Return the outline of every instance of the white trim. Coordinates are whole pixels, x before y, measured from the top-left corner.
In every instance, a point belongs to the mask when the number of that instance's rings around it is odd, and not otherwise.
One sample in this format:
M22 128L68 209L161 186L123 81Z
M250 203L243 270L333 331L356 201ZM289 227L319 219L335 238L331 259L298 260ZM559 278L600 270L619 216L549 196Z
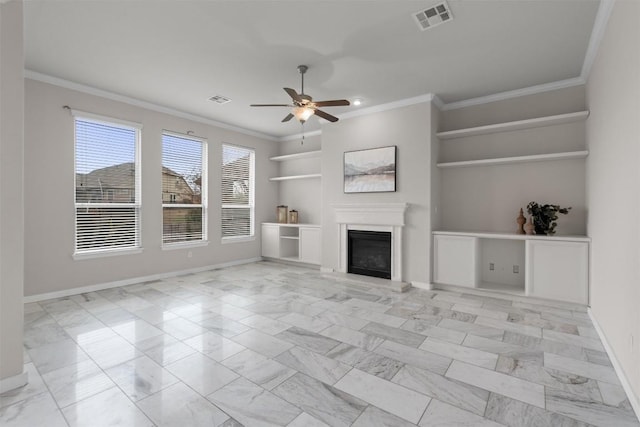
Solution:
M330 267L320 267L320 271L323 273L331 273L335 272L335 269Z
M514 90L502 92L485 96L444 104L441 110L444 111L458 109L466 107L484 104L513 98L567 88L582 85L586 83L582 76L569 79L542 84Z
M241 243L255 241L256 239L255 235L250 235L252 236L244 236L230 237L222 238L221 240L221 244L226 244Z
M637 418L640 420L640 400L639 396L636 396L629 380L626 376L621 364L618 360L613 349L609 343L604 332L597 321L590 306L587 311L588 314L611 362L618 377L635 413Z
M425 290L432 290L434 289L434 285L430 283L414 281L410 282L410 284L415 288Z
M143 252L143 248L137 247L139 248L115 249L103 250L99 250L87 252L74 253L72 256L74 260L82 260L98 258L117 256L138 254Z
M26 371L16 375L2 379L0 379L0 394L16 389L25 385L28 383L28 374Z
M196 273L238 265L252 263L262 261L261 257L244 259L217 264L176 271L145 276L141 276L122 280L91 285L73 288L23 297L23 304L42 301L50 299L59 298L85 293L92 292L139 283L164 279L192 273Z
M432 103L434 105L440 110L442 110L445 104L444 103L438 96L434 94L433 96Z
M432 101L435 96L431 93L424 94L414 97L377 105L344 113L338 116L340 120L344 120L348 119L386 111L404 107L422 103L428 103Z
M189 120L237 132L243 134L272 141L279 141L280 138L243 128L188 113L168 107L141 100L104 90L91 87L37 72L25 68L24 73L24 78L33 80L92 95L135 106Z
M586 82L589 77L591 68L597 55L600 43L604 35L608 21L612 11L615 1L616 0L601 0L600 3L593 27L580 76Z
M162 250L166 250L170 251L172 250L189 249L199 247L205 247L209 245L209 241L195 240L197 241L186 241L174 243L167 243L162 245Z
M115 124L119 125L122 127L127 127L139 131L143 129L143 125L141 123L133 122L117 118L74 109L69 109L72 116L76 119L103 124L108 126L112 126Z

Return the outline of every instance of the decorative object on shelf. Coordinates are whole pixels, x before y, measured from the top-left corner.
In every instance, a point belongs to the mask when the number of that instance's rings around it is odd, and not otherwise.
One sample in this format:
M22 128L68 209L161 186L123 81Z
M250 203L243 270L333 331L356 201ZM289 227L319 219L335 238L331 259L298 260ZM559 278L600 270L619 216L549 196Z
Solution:
M555 228L557 225L558 214L568 214L571 207L566 208L562 208L558 205L545 204L541 205L536 202L530 202L527 206L527 211L532 217L535 228L535 233L539 235L551 235L555 234Z
M524 225L526 223L526 219L523 214L523 210L521 207L516 222L518 226L517 234L525 234Z
M350 193L383 192L396 192L396 146L390 146L372 149L347 152L344 153L344 193Z
M287 221L291 224L297 224L298 222L298 211L294 210L290 210L292 211L289 211L289 221Z
M529 217L529 221L527 223L524 227L525 233L528 235L534 235L536 234L535 229L535 227L533 223L533 217Z
M277 222L286 224L287 222L288 208L289 207L284 205L281 205L277 206Z

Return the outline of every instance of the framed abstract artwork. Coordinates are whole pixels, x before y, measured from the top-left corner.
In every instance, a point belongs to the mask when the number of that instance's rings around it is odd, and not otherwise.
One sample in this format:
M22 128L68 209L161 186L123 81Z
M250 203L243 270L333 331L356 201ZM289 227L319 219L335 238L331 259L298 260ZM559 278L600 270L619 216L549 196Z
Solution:
M396 192L396 146L384 147L364 150L344 152L344 193L350 193L385 192Z

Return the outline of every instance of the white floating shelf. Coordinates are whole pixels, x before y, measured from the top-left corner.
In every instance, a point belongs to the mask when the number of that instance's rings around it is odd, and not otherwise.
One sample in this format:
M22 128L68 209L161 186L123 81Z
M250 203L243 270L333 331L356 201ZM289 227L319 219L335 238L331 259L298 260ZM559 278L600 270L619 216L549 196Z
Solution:
M292 176L274 177L268 179L271 181L277 181L294 180L301 179L320 178L322 174L318 174L298 175Z
M588 151L576 151L574 152L567 152L547 154L512 157L475 160L439 163L436 165L440 168L453 168L479 166L485 166L511 164L534 162L558 160L580 159L588 157Z
M281 240L282 239L299 240L299 237L297 236L280 236Z
M275 161L285 161L301 159L306 158L315 158L321 156L321 151L314 151L304 152L279 156L271 157L270 160Z
M577 112L536 118L489 125L442 132L437 133L438 138L445 140L480 135L533 128L575 122L585 120L589 116L589 111L582 111Z

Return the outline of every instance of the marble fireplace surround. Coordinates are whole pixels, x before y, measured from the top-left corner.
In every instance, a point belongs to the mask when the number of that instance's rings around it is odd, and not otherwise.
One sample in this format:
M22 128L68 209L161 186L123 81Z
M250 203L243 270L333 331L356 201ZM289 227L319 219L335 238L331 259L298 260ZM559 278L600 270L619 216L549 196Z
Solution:
M347 274L348 256L348 230L391 232L391 281L402 282L402 234L405 223L405 212L408 207L408 203L359 203L357 204L332 204L335 215L335 221L339 226L340 231L339 244L339 257L340 261L339 272Z

